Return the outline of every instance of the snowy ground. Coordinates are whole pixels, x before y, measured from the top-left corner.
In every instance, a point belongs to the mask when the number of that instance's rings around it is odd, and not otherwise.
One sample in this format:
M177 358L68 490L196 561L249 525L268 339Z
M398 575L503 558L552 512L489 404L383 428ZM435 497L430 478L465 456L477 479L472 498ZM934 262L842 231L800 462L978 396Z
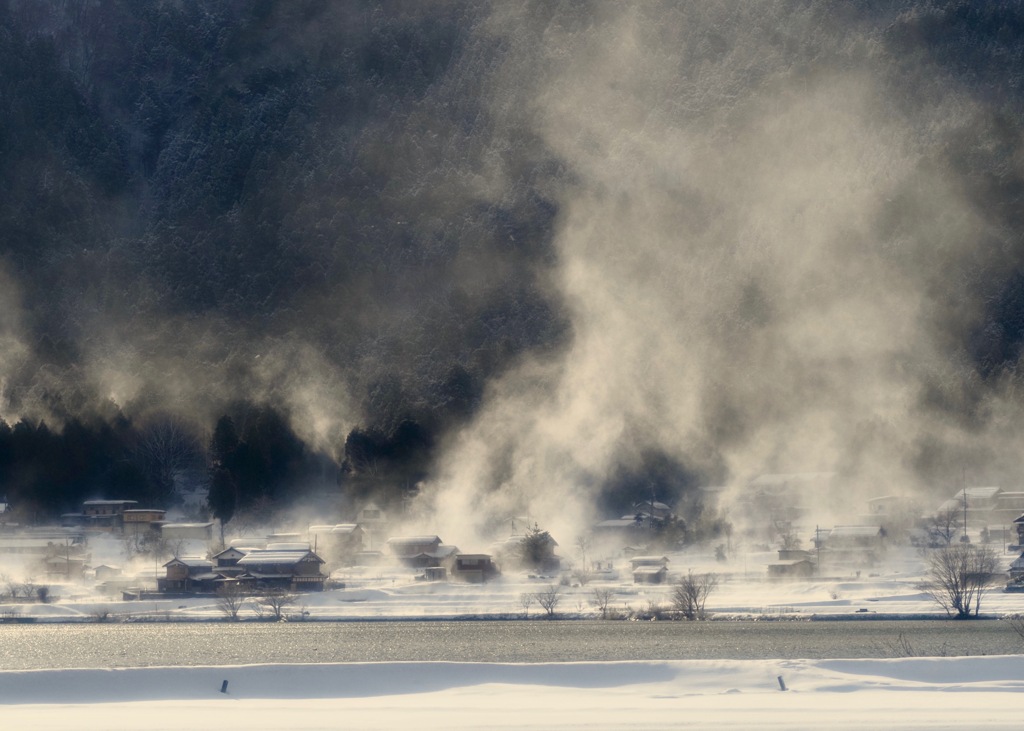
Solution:
M810 580L768 580L765 567L776 555L768 552L746 554L731 564L719 564L711 555L697 551L670 555L670 566L674 572L715 571L722 579L707 608L719 617L795 616L799 617L866 614L945 616L941 609L918 588L924 573L923 559L914 549L893 550L884 566L868 571ZM416 581L411 573L387 568L362 568L335 572L334 576L347 588L300 596L290 613L305 612L312 620L487 616L495 617L536 616L542 611L535 601L525 610L521 598L558 582L558 578L531 578L523 574L510 574L485 585ZM117 595L105 597L86 584L52 584L57 601L47 604L0 604L0 612L13 617L32 617L42 621L93 621L97 613L107 611L112 619L223 619L223 615L213 598L199 598L122 602ZM609 589L612 593L611 609L619 613L642 612L654 606L669 606L671 586L634 586L627 561L620 561L617 574L601 576L585 586L561 586L558 615L595 617L594 589ZM982 605L983 614L1000 615L1024 613L1024 593L1005 593L998 586L988 593ZM242 610L243 619L255 616L250 609ZM1006 566L1016 555L1007 555L1002 558Z
M0 716L3 728L60 729L289 729L300 731L340 728L381 729L652 729L685 727L858 729L867 726L890 729L1017 728L1017 692L1024 690L1024 656L876 660L670 661L548 664L392 663L0 672ZM791 616L876 614L943 614L917 587L924 571L920 556L910 551L891 553L888 565L873 572L805 581L767 581L764 568L774 555L751 553L724 567L700 552L669 556L674 572L717 570L723 579L708 608L720 616ZM485 586L416 582L411 575L377 568L340 573L347 588L304 596L291 611L325 619L523 615L522 596L543 589L554 580L512 574ZM97 610L109 610L114 618L223 619L216 603L207 598L130 602L101 597L92 586L55 585L56 603L0 606L0 613L56 621L92 621ZM670 587L635 587L624 561L618 577L606 576L586 586L561 587L560 615L596 616L591 600L595 587L613 590L612 609L636 611L667 604ZM984 614L1024 614L1024 596L995 590L984 600ZM224 679L229 681L228 694L218 692ZM789 689L780 690L779 675Z
M521 665L460 663L401 663L11 672L0 672L0 716L6 729L90 731L143 728L153 731L187 728L312 731L341 728L376 729L664 729L673 728L850 729L868 727L892 729L1006 729L1019 727L1019 692L1024 691L1024 656L925 658L890 660L695 661ZM219 693L223 680L229 681L227 694ZM780 690L779 675L789 690Z

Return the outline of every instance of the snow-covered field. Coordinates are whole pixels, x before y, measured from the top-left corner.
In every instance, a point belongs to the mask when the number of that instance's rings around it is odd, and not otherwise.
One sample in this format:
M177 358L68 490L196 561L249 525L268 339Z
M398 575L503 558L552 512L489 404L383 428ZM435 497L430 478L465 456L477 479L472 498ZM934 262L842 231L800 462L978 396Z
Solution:
M889 729L1012 728L1019 725L1016 692L1024 691L1024 656L874 660L666 661L544 664L416 663L334 664L0 672L0 725L6 729L266 729L522 729L797 728L838 729L872 727ZM723 581L708 605L719 616L899 614L943 614L917 587L922 577L921 558L909 551L876 572L807 581L767 581L763 566L772 556L751 554L725 567L700 554L671 556L674 570L720 570ZM303 596L291 611L322 619L523 615L522 596L550 585L553 579L511 575L484 586L414 581L411 576L374 569L345 573L346 588ZM54 603L10 605L0 610L41 620L94 621L97 609L109 609L113 618L224 619L211 598L126 602L100 597L93 588L70 584L53 588L60 599ZM591 600L595 587L613 591L612 609L636 611L668 602L669 587L633 586L625 569L619 577L606 576L586 586L561 587L560 615L596 616ZM1024 613L1024 595L994 591L985 600L982 612L994 615Z
M928 658L885 660L694 661L520 665L463 663L396 663L12 672L0 672L0 715L4 729L101 731L120 729L226 729L310 731L332 729L649 729L687 728L852 729L1006 729L1019 727L1019 692L1024 691L1024 656ZM227 694L220 693L223 680L228 680ZM779 675L789 690L780 690Z
M792 616L797 617L865 614L920 615L945 616L942 610L918 588L924 576L924 561L914 549L891 550L886 564L874 570L809 580L768 580L765 570L775 553L749 553L729 564L719 564L711 555L696 551L669 555L673 572L710 571L720 574L721 582L706 607L718 617ZM542 612L536 601L524 609L522 597L545 589L559 579L509 574L485 585L416 581L410 572L380 567L337 571L333 577L345 583L345 588L300 596L288 611L323 620L487 616L491 617L536 616ZM89 585L56 583L51 587L58 600L47 604L0 604L0 613L46 621L94 621L98 611L108 611L111 619L224 619L216 601L209 597L123 602L118 595L104 597ZM599 617L594 601L594 589L607 589L613 593L609 608L622 615L670 605L671 586L633 585L628 563L623 561L616 574L599 577L585 586L561 586L557 611L560 616ZM1024 613L1024 593L1004 593L998 585L987 594L982 606L982 614L1001 615ZM251 609L242 609L242 619L255 617ZM1002 558L1006 566L1017 556L1008 554Z

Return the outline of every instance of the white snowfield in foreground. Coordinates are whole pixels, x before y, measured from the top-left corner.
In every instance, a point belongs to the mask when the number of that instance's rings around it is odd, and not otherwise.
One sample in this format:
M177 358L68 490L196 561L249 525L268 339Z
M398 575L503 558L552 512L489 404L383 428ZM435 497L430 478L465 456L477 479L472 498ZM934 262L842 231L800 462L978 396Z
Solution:
M1007 729L1020 727L1020 700L1024 685L1024 656L873 660L684 661L533 664L443 663L384 663L0 672L0 725L5 729L104 731L119 729L224 729L312 731L335 729L664 729L676 728L757 729ZM788 689L782 692L777 678L781 675ZM227 694L220 693L223 680L228 680Z

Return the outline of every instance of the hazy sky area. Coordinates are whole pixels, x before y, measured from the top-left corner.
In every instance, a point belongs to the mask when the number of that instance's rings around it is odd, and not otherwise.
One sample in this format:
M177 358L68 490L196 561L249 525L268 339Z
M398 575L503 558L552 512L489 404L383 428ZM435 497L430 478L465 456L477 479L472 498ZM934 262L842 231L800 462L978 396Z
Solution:
M430 439L420 502L436 532L455 543L522 513L565 535L638 489L674 499L699 485L741 485L763 472L836 472L863 497L910 491L948 497L965 482L1020 489L1021 398L1018 364L1024 333L1023 7L1015 2L372 3L330 2L35 3L6 0L0 8L0 173L7 194L0 204L0 413L7 422L44 419L55 430L71 419L173 415L206 443L219 416L263 404L278 410L307 447L340 465L354 428L391 436L403 421L418 423Z

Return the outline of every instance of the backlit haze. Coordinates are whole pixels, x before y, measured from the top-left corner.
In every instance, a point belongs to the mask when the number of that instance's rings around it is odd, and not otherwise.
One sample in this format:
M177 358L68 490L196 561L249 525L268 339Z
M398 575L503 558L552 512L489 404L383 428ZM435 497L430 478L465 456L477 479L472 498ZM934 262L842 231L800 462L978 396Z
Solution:
M356 429L392 435L403 421L416 422L429 437L409 527L470 549L507 530L508 517L528 515L567 545L589 525L648 495L673 503L710 484L736 492L764 473L837 473L849 501L824 510L861 512L871 496L918 493L937 504L966 483L1020 489L1022 426L1018 361L1024 330L1024 284L1021 11L1010 4L737 2L420 4L268 3L258 13L228 2L81 6L81 12L8 1L1 17L9 44L51 44L48 89L94 125L71 141L46 128L7 147L0 259L0 413L8 423L44 419L51 426L117 411L135 423L170 414L206 445L219 416L263 404L280 412L308 451L324 459L323 489L337 493L335 521L378 488L344 465L346 438ZM174 65L135 55L122 39L141 32L149 48L166 32Z

